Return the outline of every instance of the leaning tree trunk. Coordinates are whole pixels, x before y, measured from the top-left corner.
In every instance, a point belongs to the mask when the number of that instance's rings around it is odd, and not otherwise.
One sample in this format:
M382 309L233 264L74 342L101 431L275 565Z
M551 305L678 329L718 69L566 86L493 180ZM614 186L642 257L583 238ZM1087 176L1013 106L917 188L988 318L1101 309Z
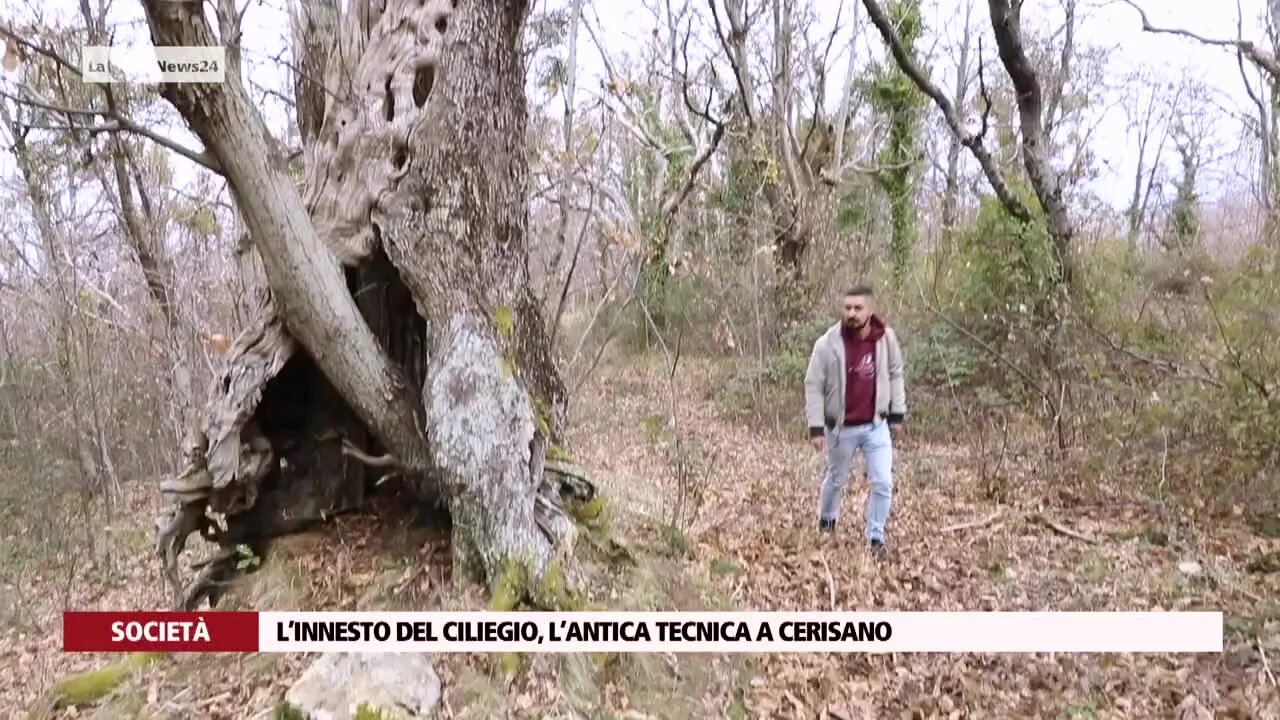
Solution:
M450 0L353 1L327 63L324 119L307 150L306 182L301 195L288 180L283 159L235 76L222 86L168 85L163 92L224 168L253 243L246 257L260 264L270 289L261 294L255 322L233 343L226 370L213 387L203 435L190 439L187 471L163 487L182 504L159 537L170 573L188 535L198 530L226 545L290 530L294 523L360 505L364 485L342 467L348 457L402 476L421 496L445 499L454 521L455 555L495 584L517 574L534 602L557 603L559 592L540 595L533 589L563 586L539 582L571 547L575 529L561 503L566 489L581 501L595 490L587 483L544 468L545 453L563 422L564 392L528 278L526 244L528 173L524 144L527 119L520 37L527 7L521 2L474 0L456 8ZM215 42L203 16L184 4L144 0L156 45L206 45ZM225 531L204 518L206 507L229 515ZM199 579L182 601L189 607L200 600Z

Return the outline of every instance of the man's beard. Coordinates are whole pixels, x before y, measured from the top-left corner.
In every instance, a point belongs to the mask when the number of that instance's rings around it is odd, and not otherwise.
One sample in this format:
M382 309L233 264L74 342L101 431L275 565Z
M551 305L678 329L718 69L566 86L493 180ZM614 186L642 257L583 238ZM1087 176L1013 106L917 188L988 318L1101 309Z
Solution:
M860 331L866 326L867 322L865 320L859 324L855 318L845 318L844 323L847 328L854 331Z

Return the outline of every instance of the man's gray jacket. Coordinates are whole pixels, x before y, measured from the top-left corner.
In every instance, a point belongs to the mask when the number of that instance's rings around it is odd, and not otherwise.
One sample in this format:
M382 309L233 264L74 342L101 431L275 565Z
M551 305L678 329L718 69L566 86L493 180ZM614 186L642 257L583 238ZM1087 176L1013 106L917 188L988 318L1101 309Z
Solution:
M846 357L844 341L841 334L841 323L837 322L814 343L805 378L805 417L811 436L822 435L823 429L834 430L842 426L845 416L846 382ZM882 336L875 343L875 398L876 416L895 423L903 420L907 412L905 394L902 353L895 332L885 325ZM878 317L873 316L870 322L881 322Z

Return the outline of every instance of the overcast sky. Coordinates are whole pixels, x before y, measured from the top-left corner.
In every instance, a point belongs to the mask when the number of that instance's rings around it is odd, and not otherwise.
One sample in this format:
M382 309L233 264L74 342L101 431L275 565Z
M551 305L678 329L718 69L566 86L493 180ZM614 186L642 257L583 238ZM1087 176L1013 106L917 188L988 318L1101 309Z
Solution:
M1143 34L1137 12L1118 0L1081 0L1083 17L1077 31L1079 44L1113 49L1107 68L1108 85L1117 85L1127 72L1144 69L1174 82L1185 71L1203 80L1220 98L1205 110L1216 131L1212 151L1221 155L1236 149L1241 141L1240 122L1229 113L1247 112L1249 103L1232 50L1205 46L1184 38ZM246 67L250 81L276 90L286 89L283 69L274 61L289 36L285 0L250 0L245 21ZM1117 105L1109 107L1090 144L1104 165L1103 175L1091 187L1115 206L1123 206L1131 189L1136 154L1127 134L1125 112ZM1208 37L1236 37L1236 7L1199 0L1140 0L1154 24L1191 28ZM952 74L948 68L961 29L963 0L924 0L928 34L923 44L937 81L949 88ZM591 16L599 16L611 52L639 48L653 29L653 14L638 2L587 0ZM135 0L115 0L108 19L125 43L149 42L141 22L142 10ZM839 13L844 28L838 36L836 50L847 52L856 0L813 0L825 33L829 33ZM1246 170L1238 153L1203 170L1203 196L1212 200L1225 180L1239 184ZM587 33L582 32L579 41L579 88L585 93L598 86L596 79L603 75L603 64ZM1049 29L1061 24L1060 0L1028 0L1023 12L1025 21ZM1240 0L1244 21L1244 37L1265 42L1262 18L1264 0ZM883 53L879 39L858 7L861 30L854 46L860 64ZM76 0L44 0L39 11L48 20L64 26L76 22L78 13ZM976 0L973 23L982 32L991 33L984 1ZM831 83L839 83L845 63L843 56L832 61ZM989 72L999 72L992 41L986 42ZM12 177L13 161L6 152L0 160L0 172ZM537 0L542 10L564 4L568 0ZM175 128L193 146L199 146L192 136ZM5 85L12 88L13 74L4 76ZM281 107L270 108L272 116L281 117ZM30 10L18 10L18 18L29 17ZM694 7L705 9L705 2L694 0ZM828 96L837 96L834 86Z

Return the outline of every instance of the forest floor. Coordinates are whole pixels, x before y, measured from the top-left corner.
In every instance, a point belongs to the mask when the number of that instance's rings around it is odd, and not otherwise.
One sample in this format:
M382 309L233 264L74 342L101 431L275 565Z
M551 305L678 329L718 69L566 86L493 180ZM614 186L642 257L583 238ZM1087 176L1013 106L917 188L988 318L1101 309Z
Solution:
M439 717L732 718L1178 718L1280 718L1280 692L1268 661L1280 663L1280 541L1255 536L1243 521L1173 517L1114 488L1106 505L1073 498L1029 456L1011 452L1002 464L1007 505L996 520L980 524L997 510L974 443L960 433L949 441L909 426L898 444L890 563L873 563L860 537L865 484L851 479L838 534L820 540L813 515L821 458L806 444L796 408L783 407L769 424L732 409L733 369L714 361L683 361L672 385L660 360L602 365L574 407L568 449L612 498L612 530L635 558L624 570L594 558L593 589L611 607L657 609L736 608L756 610L1089 610L1214 609L1227 614L1227 645L1222 655L969 655L545 656L528 657L515 678L502 676L488 656L437 657L447 696ZM61 676L108 662L110 657L61 654L61 610L165 608L168 598L149 547L152 518L161 508L151 486L138 483L121 500L89 549L42 550L31 527L3 526L8 555L0 561L0 673L11 680L0 688L0 716L22 718ZM283 542L260 571L249 576L227 601L227 608L296 609L466 608L484 603L478 591L459 592L448 580L448 537L437 528L371 511ZM262 719L310 658L300 655L187 655L139 671L93 707L59 711L52 717ZM702 492L697 519L680 532L665 522L681 486ZM1041 514L1058 527L1030 520ZM799 388L783 402L798 403Z

